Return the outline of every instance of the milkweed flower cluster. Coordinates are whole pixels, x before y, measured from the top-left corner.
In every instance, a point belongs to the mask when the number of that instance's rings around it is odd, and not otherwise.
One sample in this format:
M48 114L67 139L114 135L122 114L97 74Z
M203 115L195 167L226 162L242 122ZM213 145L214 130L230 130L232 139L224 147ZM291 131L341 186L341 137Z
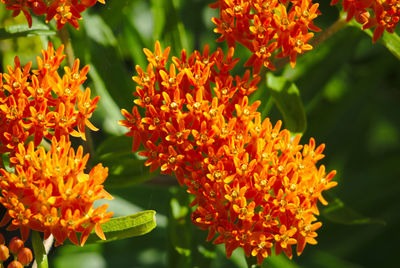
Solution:
M24 246L24 242L18 237L13 237L9 242L7 247L4 236L0 233L0 267L6 267L2 264L7 261L8 261L11 256L10 255L14 256L14 260L8 264L7 268L14 268L27 266L33 261L33 256L32 251L28 248Z
M10 152L14 155L19 143L25 143L30 136L34 141L34 145L38 146L44 137L50 140L55 136L58 141L63 136L68 139L69 135L85 138L85 125L94 130L98 130L89 121L100 97L90 98L91 93L89 87L82 93L80 87L87 78L89 67L85 66L82 70L79 69L80 61L76 60L73 68L65 67L65 74L60 76L59 71L60 65L65 57L62 45L56 51L50 42L47 49L42 51L42 58L37 58L38 69L31 70L31 62L22 67L17 56L14 67L7 66L8 73L0 74L0 119L2 123L0 127L0 153Z
M390 33L393 33L400 19L400 2L397 0L343 0L342 3L344 9L347 13L347 19L348 21L354 18L358 22L363 25L363 29L367 29L375 27L373 38L373 42L376 42L381 36L385 30ZM331 4L336 5L340 0L332 0Z
M105 240L100 224L107 221L113 213L106 213L107 204L94 209L93 202L99 199L113 199L104 189L102 184L109 173L100 163L87 174L84 172L89 155L83 156L83 150L81 145L76 152L70 146L70 142L66 142L63 136L59 142L53 138L50 152L46 153L43 146L36 150L31 141L26 149L21 143L18 147L16 156L10 160L16 169L14 174L1 169L0 187L2 191L0 202L9 211L2 221L3 225L11 220L9 230L20 228L23 240L27 238L30 229L43 231L46 239L52 233L56 241L56 245L61 244L68 237L73 243L83 245L94 226L97 235ZM76 232L81 232L81 243L78 242Z
M145 149L138 153L148 159L144 164L154 170L160 167L163 174L175 174L180 184L188 187L187 191L195 196L192 206L197 206L192 215L193 224L209 231L208 240L214 239L214 244L224 243L228 258L236 248L242 247L247 255L257 256L259 265L271 252L271 248L275 246L276 253L285 252L287 256L292 257L292 245L297 244L297 253L301 254L306 244L316 244L316 230L323 224L316 222L318 213L317 201L327 204L321 193L337 184L332 179L336 171L326 173L324 165L317 167L316 162L324 157L322 153L324 145L316 146L313 138L305 146L299 145L300 136L291 137L289 131L281 128L281 122L272 125L269 119L262 120L257 108L261 102L249 103L248 95L257 90L258 77L251 78L248 70L243 77L229 75L230 71L237 62L233 57L233 47L225 57L221 49L209 55L207 45L202 53L196 51L188 57L184 49L180 58L173 57L171 65L167 68L169 48L162 51L157 41L154 53L144 48L149 63L146 70L136 66L138 75L132 78L137 83L135 105L130 113L124 109L122 112L126 119L120 123L131 131L126 134L133 137L133 151L137 150L142 142ZM143 118L139 111L143 111Z
M108 175L108 169L99 164L87 174L85 170L89 155L84 156L82 146L75 151L71 146L69 135L85 138L85 126L97 130L89 121L100 97L90 98L90 88L82 92L80 87L85 80L89 67L79 70L79 60L75 61L73 68L64 67L65 73L62 77L58 72L61 63L64 58L62 46L55 50L50 42L47 49L42 51L42 58L37 58L38 68L31 71L31 63L21 67L19 59L15 57L15 67L7 66L8 73L0 74L0 118L2 123L0 130L1 153L8 153L10 165L16 172L0 169L0 204L8 210L0 222L0 226L8 225L7 230L20 229L22 239L26 240L31 229L43 232L46 239L51 233L55 238L57 245L62 244L67 237L74 243L83 245L94 227L99 238L105 239L100 224L107 221L113 214L106 212L107 204L93 209L94 200L113 198L105 191L102 184ZM36 148L44 138L51 140L51 150L46 153L43 147ZM77 233L82 233L80 243L78 242Z
M48 22L54 18L57 23L57 30L61 29L66 23L69 23L78 30L79 26L78 19L81 19L81 13L98 2L105 4L105 0L36 0L0 0L4 5L5 3L7 9L13 11L13 17L19 15L22 11L25 16L27 20L30 27L32 26L32 20L31 13L38 15L46 15L46 22Z
M249 49L253 54L246 63L246 66L254 66L254 72L258 73L263 65L268 68L275 69L270 59L274 53L277 53L276 58L289 57L291 66L295 67L297 55L313 49L308 42L315 35L312 31L317 32L321 30L314 24L314 20L320 13L318 9L319 5L311 0L252 0L248 1L240 0L220 0L209 6L219 9L219 18L213 18L212 20L217 27L213 31L221 35L217 41L227 41L229 47L234 47L236 42L241 44Z

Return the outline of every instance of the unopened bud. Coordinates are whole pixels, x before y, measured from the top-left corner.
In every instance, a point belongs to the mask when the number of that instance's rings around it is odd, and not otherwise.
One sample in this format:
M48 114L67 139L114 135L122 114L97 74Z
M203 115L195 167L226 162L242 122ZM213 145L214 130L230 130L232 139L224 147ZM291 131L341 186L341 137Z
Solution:
M1 244L0 247L0 263L3 262L8 259L10 255L9 254L9 249L3 244Z
M370 17L370 15L368 11L363 11L365 12L359 12L355 15L355 19L358 23L363 24L367 23Z
M21 239L17 237L13 237L9 243L9 247L10 251L14 254L16 254L18 253L20 249L24 247L24 243Z
M23 268L23 265L18 261L15 260L11 262L7 267L8 268Z
M18 261L22 263L25 267L26 266L33 261L33 256L32 252L29 248L23 247L18 253L17 257Z

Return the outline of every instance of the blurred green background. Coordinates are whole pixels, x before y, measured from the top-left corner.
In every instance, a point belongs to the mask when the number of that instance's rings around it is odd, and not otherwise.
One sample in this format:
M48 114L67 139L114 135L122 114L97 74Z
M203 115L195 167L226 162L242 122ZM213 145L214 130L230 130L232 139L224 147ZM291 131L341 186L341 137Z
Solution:
M303 144L312 136L319 143L326 143L325 158L321 163L326 165L328 170L336 169L338 173L335 178L340 184L324 195L331 203L319 218L324 224L318 232L318 246L306 246L303 255L290 261L284 256L270 257L265 262L265 267L397 267L397 259L400 219L400 81L400 62L383 44L373 44L369 36L356 27L348 26L309 53L299 58L295 70L287 66L275 74L283 76L296 84L299 90L307 120L307 128L302 139ZM173 178L149 174L141 159L131 152L131 139L123 136L126 130L118 126L121 108L131 109L135 85L131 78L135 73L135 65L146 66L146 59L142 51L143 46L153 50L155 40L160 40L162 47L171 46L173 55L179 55L183 47L189 52L208 43L213 51L218 45L226 49L226 45L217 43L210 18L218 13L206 6L213 1L191 0L116 0L91 8L83 15L79 32L68 26L75 53L82 63L91 65L86 85L102 98L92 121L102 130L92 134L96 154L92 156L93 164L100 161L111 169L105 188L117 198L109 204L117 217L148 209L157 210L157 228L144 236L104 244L86 245L82 248L68 245L52 250L49 257L51 267L59 268L78 267L247 267L241 250L236 250L232 258L226 259L223 246L215 246L205 242L206 233L195 228L190 221L189 197L176 183ZM2 72L17 54L23 63L34 61L44 44L50 39L58 46L60 42L54 31L54 25L42 26L43 17L37 17L33 21L45 29L38 35L0 40L0 56ZM322 14L315 23L324 30L338 18L338 8L329 6L329 1L320 1ZM11 19L11 12L0 8L0 27L26 23L23 15ZM250 55L246 49L238 47L234 56L242 58L234 72L243 73L242 65ZM264 85L260 85L260 93L255 97L267 104L270 94ZM275 122L283 117L274 104L267 115Z

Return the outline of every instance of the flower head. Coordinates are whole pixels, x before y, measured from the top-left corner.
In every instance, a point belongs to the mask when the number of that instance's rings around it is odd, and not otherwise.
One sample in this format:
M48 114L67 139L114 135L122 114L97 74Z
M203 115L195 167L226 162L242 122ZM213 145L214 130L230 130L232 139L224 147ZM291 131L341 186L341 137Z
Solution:
M332 181L335 171L326 173L324 166L317 167L316 162L321 159L324 145L316 146L313 138L304 146L299 144L300 136L292 137L289 131L281 128L280 120L273 126L269 119L262 120L257 108L261 102L249 103L248 95L256 90L256 85L259 80L257 76L251 80L247 71L243 77L231 77L230 72L237 60L233 58L233 47L225 57L221 49L211 54L206 46L203 53L196 51L188 56L183 50L180 58L173 57L171 66L166 66L167 59L163 60L163 64L155 66L151 55L164 55L160 49L160 44L156 42L156 50L155 54L145 51L149 58L149 64L145 72L137 66L138 75L132 79L139 84L135 94L137 98L131 114L125 110L121 111L127 120L119 122L129 129L128 136L133 136L133 149L137 150L141 142L145 149L139 154L148 158L145 164L151 166L151 171L161 166L161 172L165 174L175 174L180 184L187 187L187 191L195 196L192 205L197 207L192 215L193 223L203 229L209 230L208 240L214 239L214 244L224 243L228 258L234 249L242 247L247 255L257 256L259 264L271 253L273 245L278 253L282 251L292 258L292 245L297 244L297 253L301 254L306 243L315 244L316 231L321 225L314 216L319 214L317 203L327 204L321 193L337 184ZM167 83L171 77L180 78ZM234 8L229 12L235 12Z
M31 13L38 15L46 15L46 22L48 23L51 19L55 19L57 23L57 30L61 29L66 23L70 23L74 28L79 29L78 19L81 19L81 13L98 2L105 4L105 0L54 0L50 1L40 0L1 0L0 2L5 4L6 8L13 11L13 17L17 16L22 10L27 20L30 27L32 26L32 20Z
M373 42L376 42L381 36L385 30L390 33L393 33L400 20L400 5L398 0L343 0L342 3L344 9L347 13L347 20L349 21L354 17L356 21L363 25L363 29L375 28L373 36ZM330 3L333 5L337 4L340 0L334 0Z
M8 210L2 221L2 226L10 222L8 230L20 229L23 240L27 239L30 229L44 232L46 238L51 234L55 237L57 245L62 244L67 237L74 243L83 245L94 227L97 235L105 240L100 224L105 223L113 214L106 211L107 205L96 208L92 207L95 200L102 199L112 199L112 196L105 191L102 185L108 174L108 169L99 164L94 167L89 173L84 173L89 155L83 155L82 146L75 152L70 143L63 136L58 142L55 136L52 140L51 150L46 153L43 147L35 150L34 143L30 142L26 148L20 143L14 158L10 160L15 168L15 174L0 168L0 186L1 192L0 203ZM77 233L82 233L80 243L78 242Z
M54 137L59 141L63 136L68 140L70 135L85 138L85 125L93 130L97 130L89 121L100 97L90 98L90 88L82 92L80 87L86 79L89 67L79 68L80 63L78 58L72 69L65 67L65 74L60 74L59 69L62 61L65 57L62 45L56 51L50 42L47 49L42 51L42 57L37 59L38 69L31 70L31 62L22 67L17 56L13 67L7 66L7 73L0 74L0 119L2 123L0 127L0 152L10 152L12 157L19 143L25 143L29 137L33 137L35 146L39 145L43 138L50 140Z
M217 27L213 31L221 35L218 39L219 42L226 40L229 47L234 47L237 42L248 48L253 54L247 62L245 66L253 66L255 73L258 73L263 65L267 68L274 69L271 59L274 52L279 52L276 57L290 57L291 67L295 66L297 55L312 49L312 46L307 42L314 36L311 31L316 32L321 31L318 27L314 25L314 20L320 13L318 9L319 5L311 0L253 0L249 1L235 0L219 0L210 7L219 9L219 18L213 18L212 20Z

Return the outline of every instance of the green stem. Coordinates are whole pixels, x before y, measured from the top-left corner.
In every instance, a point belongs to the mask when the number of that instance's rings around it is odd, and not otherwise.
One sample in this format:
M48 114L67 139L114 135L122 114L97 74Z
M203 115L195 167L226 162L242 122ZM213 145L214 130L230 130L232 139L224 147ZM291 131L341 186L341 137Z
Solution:
M34 261L33 267L40 268L48 268L48 264L46 250L43 243L38 231L32 231L32 243L35 259L35 263Z
M66 26L65 26L59 30L59 36L64 46L66 55L67 57L68 66L71 68L73 67L75 59L73 48L71 43L68 31Z

